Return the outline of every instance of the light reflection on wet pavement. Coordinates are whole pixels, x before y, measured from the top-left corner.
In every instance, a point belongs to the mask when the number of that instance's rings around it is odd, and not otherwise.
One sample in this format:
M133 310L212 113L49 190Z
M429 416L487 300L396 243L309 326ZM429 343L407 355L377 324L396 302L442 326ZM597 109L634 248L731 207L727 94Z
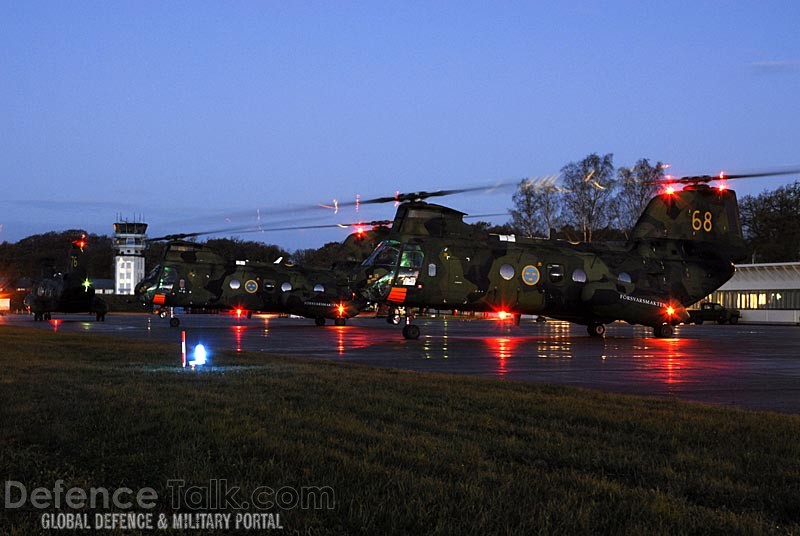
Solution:
M28 325L48 329L109 334L126 337L179 342L181 329L186 329L189 345L200 342L212 349L265 352L420 371L499 377L511 380L562 384L614 392L654 395L752 408L800 413L800 326L678 326L675 339L655 339L649 328L610 324L604 339L589 338L584 327L561 322L536 323L525 319L520 326L494 320L417 319L423 335L416 342L402 338L400 327L387 324L383 319L359 318L349 320L347 326L316 326L309 320L257 315L248 320L219 315L191 315L182 317L182 328L170 328L165 320L145 315L109 315L106 323L94 323L79 315L62 315L50 323L33 323L28 316L0 316L0 324Z

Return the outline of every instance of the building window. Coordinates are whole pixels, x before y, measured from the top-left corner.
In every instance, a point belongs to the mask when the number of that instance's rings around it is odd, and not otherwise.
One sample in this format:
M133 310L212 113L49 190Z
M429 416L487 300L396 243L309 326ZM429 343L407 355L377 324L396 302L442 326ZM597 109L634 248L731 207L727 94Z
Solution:
M796 310L800 309L800 289L791 289L787 290L757 290L735 291L716 291L706 300L718 303L727 308L733 308L743 310L756 310L760 309L771 310Z

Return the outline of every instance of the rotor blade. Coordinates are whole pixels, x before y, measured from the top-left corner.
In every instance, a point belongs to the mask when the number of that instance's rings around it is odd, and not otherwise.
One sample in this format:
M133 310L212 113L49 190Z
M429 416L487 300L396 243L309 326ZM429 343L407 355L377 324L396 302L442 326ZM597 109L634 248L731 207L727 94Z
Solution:
M666 176L664 178L644 182L648 184L682 184L705 183L721 180L732 180L758 178L786 175L800 174L800 167L794 167L790 169L781 169L757 172L734 174L729 174L722 172L717 175L707 175L678 177Z
M796 174L800 174L800 168L794 168L796 169L776 170L761 172L738 174L730 174L722 173L721 179L725 180L736 179L758 178L762 177L786 175Z
M393 196L386 196L369 199L362 199L358 198L354 201L341 202L334 200L332 205L326 205L294 206L276 209L259 209L229 214L231 218L241 216L252 217L255 213L260 218L269 218L275 215L296 212L301 212L320 208L333 209L338 212L338 208L356 206L363 204L398 203L403 202L420 201L432 197L440 197L459 194L481 192L490 193L510 188L517 188L520 181L500 181L494 183L462 188L436 190L431 192L421 191L410 193L397 193ZM237 227L229 227L211 231L171 234L148 239L148 241L174 240L212 234L218 234L230 232L259 232L329 228L343 225L337 224L329 224L302 226L282 226L276 227L263 223L256 225L252 223ZM533 178L521 179L536 187L543 185L552 187L556 176ZM488 214L481 216L470 217L486 217L506 214ZM303 218L310 221L316 218Z
M435 197L440 197L459 194L477 192L484 192L489 193L509 187L516 187L519 181L502 181L494 183L471 187L451 189L445 189L428 192L429 191L422 191L406 193L397 192L394 196L386 196L369 199L361 199L351 202L339 202L338 207L344 207L367 204L377 204L395 202L404 202L423 201L428 198Z
M428 198L478 192L491 193L517 187L520 181L500 181L492 183L462 188L446 189L431 191L422 191L407 193L396 192L394 195L363 199L356 195L353 201L333 199L326 203L321 203L310 205L293 205L273 208L263 207L242 211L230 212L219 215L230 219L249 218L257 214L260 218L267 219L277 215L295 214L322 209L332 210L335 214L342 208L387 203L395 203L415 201L422 201ZM523 179L535 182L542 180L537 178Z
M240 231L241 230L248 230L253 228L252 224L247 226L231 227L222 229L202 231L186 233L178 233L165 235L157 237L147 238L144 242L152 242L165 241L178 240L200 236L223 233Z
M391 225L392 221L388 220L348 223L326 224L299 226L268 227L262 226L245 226L198 232L173 234L147 239L148 242L178 240L200 236L229 233L234 234L240 234L262 232L267 232L337 228L345 228L363 226L386 226Z
M467 215L464 216L464 219L473 219L489 217L504 216L509 216L508 212L504 212L506 213L489 213L485 214Z

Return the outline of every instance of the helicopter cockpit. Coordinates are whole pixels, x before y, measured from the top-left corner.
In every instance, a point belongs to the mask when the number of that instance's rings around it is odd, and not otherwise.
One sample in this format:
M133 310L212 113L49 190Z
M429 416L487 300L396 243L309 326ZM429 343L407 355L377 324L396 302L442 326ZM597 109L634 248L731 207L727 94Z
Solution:
M393 286L416 286L424 259L424 254L420 245L404 244L394 240L385 240L379 244L373 252L361 265L367 272L367 281L365 293L369 300L382 300L386 298Z
M178 278L178 273L176 269L166 266L157 265L149 272L147 276L136 285L135 294L142 300L146 302L152 302L153 298L156 293L166 293L172 290Z

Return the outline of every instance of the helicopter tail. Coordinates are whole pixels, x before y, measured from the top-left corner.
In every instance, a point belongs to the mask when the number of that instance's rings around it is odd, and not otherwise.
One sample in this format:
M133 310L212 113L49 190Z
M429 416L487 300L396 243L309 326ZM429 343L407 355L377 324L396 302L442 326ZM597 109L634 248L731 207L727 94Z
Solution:
M677 241L682 244L682 254L691 257L714 257L724 261L737 262L744 260L747 255L747 248L743 237L739 214L739 210L735 192L722 187L710 187L704 184L692 184L679 191L667 191L658 195L650 201L634 228L630 238L631 243L651 242L664 240Z

